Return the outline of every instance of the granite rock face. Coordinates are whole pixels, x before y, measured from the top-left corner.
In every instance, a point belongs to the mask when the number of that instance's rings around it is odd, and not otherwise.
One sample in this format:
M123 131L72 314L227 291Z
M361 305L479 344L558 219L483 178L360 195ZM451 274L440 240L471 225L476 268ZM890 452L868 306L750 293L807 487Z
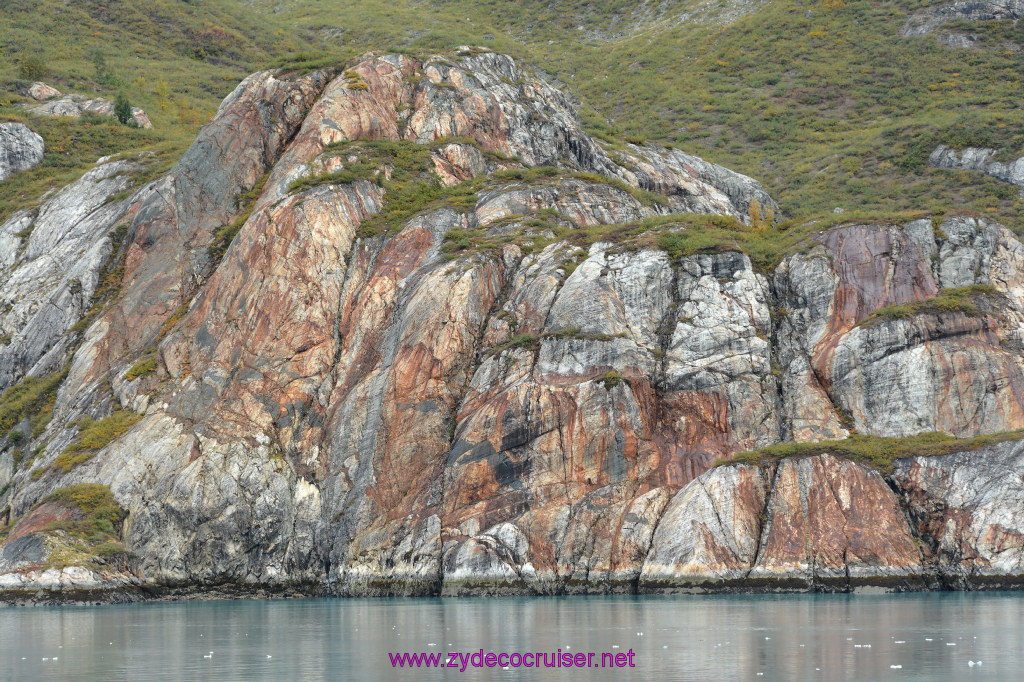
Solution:
M1024 156L1010 162L1002 162L993 160L997 153L996 149L980 147L968 147L958 151L940 144L932 153L929 158L929 165L938 168L944 168L979 171L1003 181L1015 185L1024 190Z
M1023 428L1021 334L1024 325L1024 246L1000 225L973 218L840 226L767 271L731 249L677 256L659 247L658 234L702 229L664 216L685 211L749 222L753 204L778 214L774 203L757 181L674 150L628 144L614 155L584 132L569 99L501 55L465 50L459 58L369 57L344 73L254 74L239 85L170 173L138 189L130 184L134 160L108 162L0 227L0 331L0 379L4 386L66 367L48 427L34 435L27 420L0 443L0 518L26 523L57 489L82 483L107 485L127 515L120 536L133 558L96 578L110 585L238 586L346 595L606 592L669 589L918 589L943 584L943 557L988 556L1022 524L1010 513L998 539L987 530L999 511L971 512L989 526L949 525L940 474L888 476L828 454L770 465L712 467L717 459L780 442L944 431L962 437ZM93 589L46 554L51 530L24 526L1 541L3 585L13 594L36 589ZM99 419L133 409L142 419L71 467L57 460L77 436L84 416ZM997 449L917 465L1021 471ZM92 304L99 276L117 272L117 294ZM936 303L952 292L971 303L946 309ZM996 562L995 574L1016 576L1014 567ZM227 225L235 235L218 249Z
M27 375L41 376L60 368L65 363L65 351L72 340L69 331L89 309L99 281L100 271L114 250L115 228L131 214L148 190L129 192L133 184L131 172L141 168L141 162L128 160L102 161L80 179L57 192L32 211L17 211L0 228L0 246L5 247L0 255L0 335L7 340L0 348L0 390L5 389Z
M1024 445L1018 440L972 452L897 460L894 473L884 478L877 471L827 455L790 460L762 469L749 466L725 466L706 473L675 494L660 522L640 578L641 591L707 591L733 586L737 589L852 589L879 587L892 590L939 588L979 589L1019 585L1023 562L1020 512L1024 487L1021 465Z
M42 160L44 152L44 142L42 137L32 131L22 123L0 123L0 181L5 180L15 173L29 169L35 166Z
M930 431L942 431L963 437L1019 428L1022 412L1020 337L1023 296L1018 283L1022 244L1004 227L975 218L951 218L935 229L930 221L917 221L901 227L857 225L838 228L823 235L816 250L786 259L775 272L776 299L785 312L778 326L785 434L796 441L844 437L852 429L872 435L902 437ZM919 315L906 312L947 290L976 286L992 293L972 316L955 309L921 305Z
M1014 584L1024 572L1024 537L1019 519L1024 499L1024 478L1021 473L1024 449L1019 442L994 445L980 458L973 452L929 458L917 457L899 461L892 479L906 500L910 518L932 559L937 575L947 586L964 588Z

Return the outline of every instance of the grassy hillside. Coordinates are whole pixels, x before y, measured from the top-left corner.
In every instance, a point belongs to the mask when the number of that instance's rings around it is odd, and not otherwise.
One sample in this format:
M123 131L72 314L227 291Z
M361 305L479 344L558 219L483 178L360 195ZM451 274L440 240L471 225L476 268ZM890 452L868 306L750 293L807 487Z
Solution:
M8 0L0 20L4 57L0 64L0 79L12 83L27 55L41 55L49 83L80 91L122 91L149 112L158 130L144 142L180 151L228 90L246 73L269 64L343 60L368 50L439 51L470 42L513 54L541 69L580 99L590 131L607 140L643 138L668 143L761 179L792 218L802 221L830 214L835 207L881 217L912 211L970 209L1024 231L1024 205L1015 188L979 174L928 169L927 156L937 143L995 145L1012 155L1024 154L1024 132L1019 125L1024 29L1008 21L945 27L977 35L973 50L950 48L931 36L904 38L898 34L909 13L928 6L916 0L732 3L553 0L446 0L430 3L408 0L249 0L155 0L147 3ZM0 115L17 115L7 106Z

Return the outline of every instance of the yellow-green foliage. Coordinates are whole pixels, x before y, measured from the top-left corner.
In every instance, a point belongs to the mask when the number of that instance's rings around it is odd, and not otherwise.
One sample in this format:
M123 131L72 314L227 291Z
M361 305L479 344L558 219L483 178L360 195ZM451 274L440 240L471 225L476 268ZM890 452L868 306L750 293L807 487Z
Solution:
M977 317L984 314L976 302L979 297L994 296L999 294L993 286L979 284L965 287L945 289L932 298L905 303L885 306L876 311L861 324L867 324L900 319L908 319L920 314L960 313L970 317Z
M508 349L520 349L532 351L536 351L539 347L539 340L536 336L529 334L517 334L505 343L490 349L487 355L496 355Z
M217 229L214 234L214 240L207 250L212 260L218 261L223 257L231 243L251 216L257 200L262 193L269 175L268 173L262 176L253 187L246 191L242 192L236 200L236 207L240 212L233 222Z
M25 417L31 418L34 433L43 429L49 418L59 385L67 373L67 368L41 378L25 377L22 381L6 390L0 397L0 434L5 434ZM45 414L44 422L37 419Z
M153 355L144 358L133 365L126 373L124 378L128 381L132 381L137 378L147 376L156 371L156 357Z
M158 339L164 337L187 313L189 306L188 302L179 306L165 322L158 335Z
M39 57L50 82L67 91L90 92L94 83L116 80L104 95L121 90L152 117L156 132L131 131L112 124L120 136L150 135L180 152L222 99L245 74L269 64L296 72L327 67L340 74L365 52L401 52L421 56L466 45L480 45L526 59L551 74L583 102L582 118L590 131L613 147L645 140L666 142L764 181L786 215L800 221L828 215L834 206L878 212L969 207L1014 226L1024 217L1024 203L1011 185L970 172L928 169L927 157L936 144L993 146L1018 154L1024 141L1017 121L1021 80L1019 55L1006 47L1024 42L1024 24L1010 20L946 24L944 29L967 32L975 38L969 51L943 45L934 36L899 36L908 14L924 6L915 0L879 3L830 1L813 7L791 0L761 4L744 14L724 16L713 6L706 22L674 20L698 7L694 0L670 3L656 20L635 3L522 0L512 14L501 0L447 0L442 4L403 0L362 0L356 13L342 0L298 0L279 7L231 0L67 3L56 0L7 0L0 18L7 59L0 61L0 80L17 78L30 57ZM47 183L62 184L96 158L84 152L67 175L54 174L52 168L19 174L0 187L0 212L38 196ZM104 154L120 145L147 145L149 141L131 137L107 141ZM108 77L99 78L92 52L103 51ZM0 103L17 102L13 87L0 85ZM88 132L81 122L67 122L73 132ZM21 111L6 106L1 113L20 117Z
M86 416L77 422L79 433L75 441L69 444L55 461L53 466L60 469L66 473L76 466L92 458L98 451L129 430L129 428L141 419L141 415L129 410L118 410L109 416L96 421Z
M773 227L775 219L774 210L771 205L762 206L760 201L755 198L750 203L748 210L749 223L752 228L759 230L764 230Z
M21 121L43 137L46 151L41 162L31 169L17 173L0 183L0 224L14 211L33 207L41 196L49 190L61 187L73 181L94 165L98 157L137 149L156 148L162 141L160 136L152 131L124 127L113 118L85 117L81 119L34 116L13 107L0 107L0 122ZM169 166L167 155L148 160L149 167L164 170ZM170 153L175 158L181 153L183 145Z
M647 248L665 250L671 258L676 259L700 253L739 251L749 256L756 269L765 270L772 268L785 256L805 248L810 244L809 237L822 229L818 223L799 225L784 223L771 230L745 224L732 217L701 214L671 214L647 219L632 223L577 227L567 225L565 221L553 222L547 217L512 217L509 221L522 223L522 230L497 236L486 236L487 227L470 230L456 228L446 233L441 250L450 258L473 253L498 254L504 244L517 244L526 254L541 249L557 241L564 241L575 248L560 265L568 276L586 255L580 251L599 241L611 243L616 249L629 250ZM542 230L553 233L552 239L539 235Z
M95 558L106 559L126 553L124 547L120 542L118 530L127 513L116 503L109 488L101 484L81 483L55 490L44 502L57 502L77 511L81 515L80 519L51 523L44 529L49 532L62 531L66 534L61 542L50 555L50 564L55 566L80 565Z
M622 377L620 373L614 370L608 372L596 380L602 382L606 390L610 390L622 382Z
M118 294L124 277L125 263L127 252L125 241L127 235L128 227L127 223L121 223L111 232L110 237L112 248L110 255L100 270L98 282L93 294L90 308L68 331L73 334L84 332L104 309L108 302Z
M739 452L731 458L717 460L715 466L742 464L762 465L786 458L811 456L826 453L852 460L871 466L885 473L891 473L894 459L916 456L934 456L974 450L1005 441L1024 439L1024 430L961 439L937 432L925 433L905 438L890 438L862 435L855 435L843 440L827 441L812 443L784 443L767 447L757 451Z

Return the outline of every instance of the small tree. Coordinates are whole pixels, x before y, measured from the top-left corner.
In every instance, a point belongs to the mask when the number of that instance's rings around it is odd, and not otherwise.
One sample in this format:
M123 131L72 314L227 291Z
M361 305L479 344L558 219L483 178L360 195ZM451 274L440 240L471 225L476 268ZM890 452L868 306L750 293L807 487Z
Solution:
M24 58L19 65L19 73L20 77L26 80L36 81L41 79L46 75L47 71L45 62L41 56L37 55L31 55Z
M755 198L750 202L748 210L749 222L752 227L758 230L764 230L772 227L775 219L774 210L770 204L763 205Z
M128 125L133 119L132 105L126 96L122 93L118 93L115 101L114 110L114 115L121 124Z
M104 52L97 48L90 53L95 72L94 78L96 82L105 85L112 86L117 84L117 80L112 75L107 64Z

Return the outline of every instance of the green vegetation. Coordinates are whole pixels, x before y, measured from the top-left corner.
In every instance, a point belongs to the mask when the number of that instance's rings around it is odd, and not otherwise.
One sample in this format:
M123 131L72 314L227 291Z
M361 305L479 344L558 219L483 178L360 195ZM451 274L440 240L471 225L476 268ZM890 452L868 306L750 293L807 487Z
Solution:
M92 92L95 85L122 91L150 114L159 133L110 145L134 149L160 142L180 152L238 79L266 64L295 73L326 67L347 75L352 89L366 85L349 69L355 57L371 50L422 55L478 44L537 64L584 103L582 114L587 128L614 149L646 141L666 142L762 180L780 203L784 214L800 223L829 215L835 205L876 215L969 208L1021 230L1024 203L1009 186L976 173L927 169L926 158L937 143L993 145L1011 155L1024 153L1024 136L1016 125L1022 69L1016 50L1023 39L1019 25L1009 20L946 25L977 37L972 50L951 49L932 36L904 37L897 35L909 14L927 6L919 0L763 3L741 16L730 3L708 8L688 0L655 10L616 1L522 0L513 13L500 0L450 0L429 4L407 1L362 0L356 13L338 0L303 0L281 6L261 0L246 4L228 0L79 3L9 0L0 19L8 60L0 62L0 81L26 79L42 73L64 91ZM394 204L428 203L445 198L423 187ZM675 20L701 7L703 21ZM42 193L26 185L24 196L31 200ZM0 194L0 213L10 196L6 187ZM21 115L3 106L3 115Z
M131 101L122 93L118 93L114 105L114 117L123 125L129 125L130 122L134 122Z
M303 177L292 182L288 192L300 192L320 185L348 183L363 180L373 181L383 186L397 187L411 181L429 179L432 166L430 153L438 144L427 146L405 141L382 140L378 141L363 140L359 141L344 141L327 146L322 156L357 156L359 160L355 162L346 161L344 169L334 172ZM391 180L386 183L381 173L385 165L391 167Z
M529 334L519 334L512 337L509 341L505 343L490 349L488 354L493 355L497 355L506 350L513 349L520 349L532 351L536 351L539 347L539 340L536 336Z
M208 248L208 253L211 259L217 262L223 257L231 243L251 216L257 200L263 192L266 183L269 176L269 172L260 178L252 188L240 194L236 201L236 210L241 211L233 222L217 229L214 233L214 240Z
M944 289L932 298L900 304L884 306L860 323L866 324L903 319L908 319L920 314L961 313L969 317L977 317L985 315L976 302L978 298L999 295L994 286L978 284L959 288Z
M181 153L183 146L179 143L169 143L155 131L123 127L111 118L88 115L80 119L43 117L26 114L24 110L0 106L0 122L21 121L43 137L46 151L41 162L32 169L15 174L0 184L0 222L4 221L14 210L36 208L41 196L49 190L60 188L77 179L93 166L98 157L145 149L154 152L154 156L145 161L148 167L148 175L154 175L169 168Z
M26 417L30 419L34 436L43 430L51 417L58 387L68 372L66 368L41 378L33 377L26 377L0 395L0 434L6 434L19 422Z
M905 438L890 438L861 435L854 435L844 440L824 441L813 443L784 443L767 447L757 451L739 452L731 458L716 460L715 466L742 464L761 466L787 458L812 456L826 453L852 460L872 467L884 473L892 473L894 459L916 456L934 456L975 450L1002 442L1024 438L1024 430L961 439L938 432L925 433Z
M576 326L559 330L543 333L540 337L530 334L521 334L515 335L508 341L489 350L487 354L496 355L508 349L521 349L535 351L539 349L541 340L546 339L553 339L595 341L608 341L618 338L626 337L625 332L615 335L583 332ZM613 372L598 378L598 380L615 382L607 387L615 386L621 377L617 373Z
M77 421L79 432L77 439L68 445L55 461L53 466L67 473L74 467L89 460L101 449L129 430L131 426L141 420L141 415L129 410L116 410L109 416L95 421L87 416Z
M126 381L134 381L136 378L148 376L156 371L157 363L155 354L146 357L135 363L126 373L124 377Z
M621 383L623 379L620 373L614 370L608 372L595 380L603 383L605 390L610 390Z
M35 54L31 54L24 57L19 64L19 74L21 78L31 81L36 81L46 76L48 71L45 63L40 55Z
M127 224L121 223L110 233L111 247L111 253L99 271L97 285L90 302L90 309L68 331L73 334L84 332L95 319L104 309L107 303L119 293L124 275L125 261L127 250L125 242L128 228Z
M670 258L677 259L700 253L712 253L738 250L748 255L756 269L763 271L772 269L784 256L811 247L808 238L823 229L822 223L794 224L791 220L771 229L747 225L732 217L700 214L676 214L654 217L631 223L574 227L563 219L559 223L539 214L532 217L518 216L508 219L523 224L518 231L498 236L486 236L487 228L450 230L445 237L441 250L451 258L476 253L497 255L504 244L516 244L526 253L537 251L557 241L564 241L573 248L560 265L568 277L586 256L586 248L597 242L608 242L615 245L613 250L659 249L667 252ZM554 237L543 236L542 232L550 232ZM858 214L861 220L870 219L862 214Z
M84 483L57 489L43 501L60 503L77 512L82 518L51 523L44 530L50 534L63 532L62 540L51 552L49 562L54 567L95 564L97 559L102 562L125 554L125 549L119 538L119 528L128 514L117 504L109 488L101 484Z
M560 330L542 333L542 338L547 339L573 339L593 341L608 341L617 338L623 338L628 336L624 333L613 335L601 333L582 332L579 327L569 327Z

